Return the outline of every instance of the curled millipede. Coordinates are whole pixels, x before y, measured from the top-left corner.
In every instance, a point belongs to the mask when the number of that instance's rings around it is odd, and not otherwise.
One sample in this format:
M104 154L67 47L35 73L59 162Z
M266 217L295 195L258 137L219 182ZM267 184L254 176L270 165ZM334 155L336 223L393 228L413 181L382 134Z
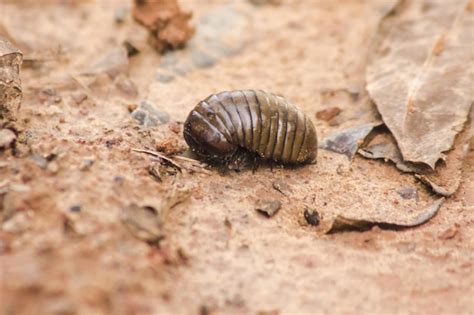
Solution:
M204 100L198 103L188 116L184 126L184 138L193 151L205 159L224 162L231 160L240 151L257 154L260 158L284 164L295 164L312 162L316 159L317 149L317 138L315 129L310 119L301 111L281 97L264 91L244 90L226 91L211 95Z

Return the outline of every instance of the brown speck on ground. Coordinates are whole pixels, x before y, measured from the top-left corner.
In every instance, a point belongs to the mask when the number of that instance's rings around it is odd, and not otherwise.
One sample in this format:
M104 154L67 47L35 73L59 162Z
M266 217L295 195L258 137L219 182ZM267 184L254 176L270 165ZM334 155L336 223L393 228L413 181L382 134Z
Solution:
M376 221L395 221L415 217L440 198L412 175L380 160L368 160L356 153L360 138L349 139L346 156L319 148L317 163L295 167L262 166L255 170L221 173L183 153L182 124L196 103L212 93L237 89L260 89L281 95L300 108L315 124L319 141L359 126L378 127L380 119L364 88L367 49L391 1L381 0L355 1L271 1L179 0L180 15L177 26L183 33L173 31L152 48L148 30L132 18L136 1L7 1L0 3L0 37L4 27L25 55L20 74L23 99L15 120L0 127L0 314L280 314L471 314L474 307L474 151L470 150L463 165L459 189L445 200L437 214L421 226L397 230L376 225L364 232L325 233L338 215L349 217L366 215ZM268 218L255 210L263 200L280 203L276 213ZM337 106L341 111L328 122L315 118L315 113ZM123 42L131 43L140 53L128 55ZM161 54L155 51L178 46L183 48ZM17 104L7 110L10 117ZM118 57L112 65L108 56Z

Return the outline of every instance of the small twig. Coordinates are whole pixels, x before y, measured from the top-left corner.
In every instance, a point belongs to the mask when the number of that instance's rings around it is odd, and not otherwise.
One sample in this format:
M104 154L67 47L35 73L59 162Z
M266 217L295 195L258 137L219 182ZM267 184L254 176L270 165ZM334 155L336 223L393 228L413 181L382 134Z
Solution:
M176 159L179 159L185 161L187 161L193 163L199 164L201 163L197 160L190 158L189 158L182 156L177 156L179 155L173 157Z
M207 166L207 164L203 164L203 163L195 159L189 158L182 156L174 156L173 158L177 159L191 163L192 166L197 167L203 170L203 173L207 174L211 174L213 173L203 168Z
M182 172L183 167L180 165L178 166L177 164L173 164L173 163L168 161L168 160L163 160L162 158L157 158L159 157L152 156L151 159L151 161L156 162L163 163L163 161L167 162L165 163L170 163L172 167L176 169L180 172Z
M181 166L170 158L158 152L149 150L137 149L132 149L132 151L148 154L159 158L164 160L170 163L174 166L178 168L178 169L182 168Z
M192 164L191 163L192 168L190 167L183 167L185 166L179 164L169 157L166 156L158 152L149 150L137 149L132 149L132 151L148 154L153 156L159 159L164 160L168 162L174 166L179 169L183 169L182 168L196 172L199 170L199 172L209 175L212 173L205 169L202 165L200 165L198 161L184 157L173 157L175 158L179 158L184 161L191 162ZM198 170L194 169L198 167Z
M213 173L203 167L202 165L196 164L191 164L191 167L188 169L195 172L199 172L207 175L211 175Z

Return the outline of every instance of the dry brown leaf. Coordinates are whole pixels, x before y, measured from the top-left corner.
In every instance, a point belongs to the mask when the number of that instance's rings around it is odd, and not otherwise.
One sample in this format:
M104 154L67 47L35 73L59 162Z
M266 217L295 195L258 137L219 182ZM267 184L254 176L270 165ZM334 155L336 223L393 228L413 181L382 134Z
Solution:
M374 43L366 73L367 81L367 90L374 101L384 121L396 139L404 160L410 162L424 163L434 168L437 161L444 156L443 152L451 148L455 137L462 129L474 98L472 84L474 76L474 49L472 49L474 40L474 11L469 9L469 3L464 0L442 1L420 1L402 1L392 14L387 15L381 24L378 36Z
M432 188L434 192L444 196L450 196L457 190L460 184L462 173L462 166L469 149L470 141L473 135L472 124L468 123L463 132L457 136L452 150L448 153L446 160L440 162L435 170L411 163L404 162L400 152L392 135L388 132L383 132L377 135L364 147L359 149L358 153L367 158L388 160L394 163L396 167L404 172L416 173L415 176L423 182Z
M338 215L333 221L330 227L326 232L328 234L347 231L364 231L368 230L374 226L377 226L383 229L392 229L396 230L401 229L419 226L425 223L435 216L445 199L444 197L438 199L432 204L426 207L421 213L417 213L415 216L398 220L381 220L381 218L351 218L344 215Z
M343 130L334 134L329 136L323 140L320 146L323 149L346 155L350 160L357 151L359 147L374 128L382 124L381 122L376 122L374 123L369 123L351 128Z
M456 192L460 185L462 174L462 168L465 159L468 153L473 133L472 127L472 123L467 125L464 131L458 135L454 143L454 148L448 155L445 161L442 161L435 171L414 175L424 183L430 186L437 193L444 196L450 196Z
M166 223L170 211L173 207L187 199L190 195L191 189L187 187L180 187L173 186L169 193L165 196L160 204L156 207L148 205L140 206L135 203L132 203L123 208L122 217L122 221L126 228L136 237L152 244L156 244L165 237L163 227Z
M15 115L20 106L22 97L21 81L19 76L20 68L22 61L22 53L10 43L1 39L0 40L0 121L4 118L8 120L15 120Z

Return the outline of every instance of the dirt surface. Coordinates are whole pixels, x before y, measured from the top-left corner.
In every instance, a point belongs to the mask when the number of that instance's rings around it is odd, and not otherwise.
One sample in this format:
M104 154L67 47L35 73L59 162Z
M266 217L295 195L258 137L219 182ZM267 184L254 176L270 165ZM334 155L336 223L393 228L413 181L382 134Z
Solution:
M131 149L170 149L177 153L187 148L182 137L182 123L196 103L210 94L231 89L261 89L283 95L312 118L320 140L337 131L375 121L379 119L363 88L367 50L380 20L393 4L389 1L340 1L273 2L263 6L244 1L180 1L182 9L193 13L191 22L197 31L185 49L160 56L148 43L148 31L132 20L132 1L118 1L103 3L71 1L37 4L27 1L0 3L0 20L24 51L26 61L21 71L24 98L16 121L17 137L14 147L0 152L0 200L3 204L0 237L1 290L0 303L3 314L394 314L472 314L474 307L474 185L474 151L468 153L459 190L444 202L436 217L420 227L403 230L383 230L377 226L366 232L324 234L333 217L339 214L394 219L413 216L438 198L410 174L403 174L391 164L355 156L352 161L343 155L319 149L317 163L297 168L262 167L257 170L223 175L212 169L165 173L160 180L150 175L150 166L160 166L149 156ZM157 244L138 238L124 222L124 210L132 204L160 210L176 187L191 195L168 212L159 228L165 238ZM270 218L254 210L262 200L281 201L281 209ZM309 208L318 212L321 222L317 227L306 223L304 212ZM315 117L317 112L336 107L341 111L328 122ZM129 57L121 44L126 41L140 52Z

